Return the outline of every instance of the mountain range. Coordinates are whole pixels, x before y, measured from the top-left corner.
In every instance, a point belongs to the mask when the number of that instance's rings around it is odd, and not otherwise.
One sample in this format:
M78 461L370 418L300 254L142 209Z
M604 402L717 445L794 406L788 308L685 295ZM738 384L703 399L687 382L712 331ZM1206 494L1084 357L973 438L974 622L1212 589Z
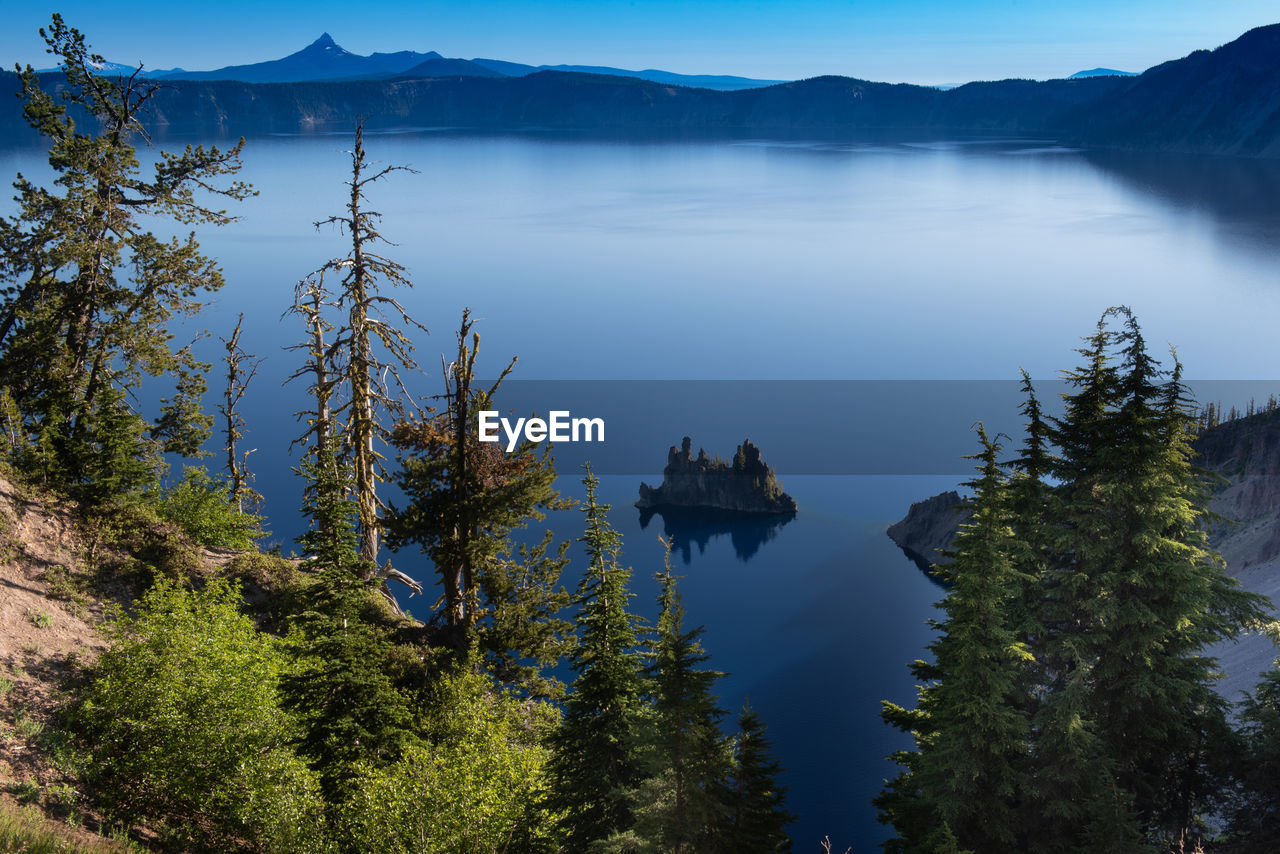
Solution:
M172 77L150 102L149 128L156 134L233 136L351 129L358 115L368 117L370 128L441 127L488 131L553 130L617 133L722 133L759 135L974 134L1029 136L1082 147L1280 157L1280 24L1253 29L1229 44L1160 64L1135 77L1110 74L1044 81L1016 80L971 83L949 89L828 76L768 86L722 91L623 76L545 69L510 77L505 73L529 68L493 60L451 60L436 54L349 54L326 37L284 60L239 67L240 74L315 74L306 64L314 58L344 76L321 81L248 82L209 78L228 75L229 69ZM15 108L0 122L0 138L32 138ZM489 74L429 76L413 68L437 69L484 68ZM0 103L16 103L3 95L18 88L17 76L0 73Z
M344 49L326 32L305 48L278 60L222 67L211 71L188 71L181 68L143 71L143 76L153 79L182 80L229 80L254 83L296 82L330 80L453 77L521 77L544 70L638 78L660 83L725 91L764 87L788 81L759 79L728 75L687 75L655 69L633 70L604 66L561 64L536 66L496 59L478 58L473 59L447 58L436 52L401 51L363 56ZM1097 76L1133 76L1132 72L1096 68L1072 74L1069 79ZM132 74L136 67L116 62L106 62L99 67L103 74ZM956 88L955 83L935 88ZM58 69L41 69L47 73Z
M522 77L543 70L598 74L644 79L666 84L699 87L725 91L774 85L780 81L721 75L687 75L653 69L638 71L603 66L551 65L534 66L494 59L472 59L447 58L434 51L423 53L408 51L359 55L343 48L326 32L305 48L280 59L250 64L229 66L209 71L188 71L180 68L161 70L144 70L143 76L153 79L216 81L226 80L253 83L277 83L334 80L455 77ZM136 67L108 61L100 67L103 74L131 74ZM58 69L41 69L44 74Z

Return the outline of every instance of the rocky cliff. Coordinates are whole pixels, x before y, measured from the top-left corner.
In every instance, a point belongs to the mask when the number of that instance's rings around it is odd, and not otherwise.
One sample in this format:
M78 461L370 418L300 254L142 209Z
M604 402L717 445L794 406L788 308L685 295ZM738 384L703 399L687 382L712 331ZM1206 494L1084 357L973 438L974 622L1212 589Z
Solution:
M958 532L958 528L970 515L958 493L952 490L912 504L906 517L888 528L887 534L920 568L926 571L935 563L945 563L950 560L942 555L941 551L949 547Z
M1220 478L1209 507L1224 520L1210 530L1210 541L1227 562L1227 570L1247 590L1269 596L1274 604L1280 605L1280 411L1275 409L1225 423L1205 432L1193 445L1200 454L1198 464ZM1255 688L1259 674L1275 662L1278 650L1269 637L1259 634L1246 637L1235 643L1220 643L1210 650L1226 675L1218 688L1225 697L1234 700Z
M782 490L773 470L764 463L759 448L746 439L738 448L731 462L707 456L705 449L700 449L696 459L691 452L691 438L684 437L681 448L670 447L662 485L654 488L642 482L636 506L642 509L681 508L722 511L747 514L787 514L796 512L797 506L794 500Z

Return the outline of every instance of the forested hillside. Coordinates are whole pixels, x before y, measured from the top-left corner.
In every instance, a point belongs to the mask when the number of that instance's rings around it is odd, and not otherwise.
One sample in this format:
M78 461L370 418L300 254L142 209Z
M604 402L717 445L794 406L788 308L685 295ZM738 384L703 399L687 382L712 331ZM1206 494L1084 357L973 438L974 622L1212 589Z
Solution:
M736 716L722 707L699 628L689 625L671 566L643 567L661 582L658 601L634 611L617 535L586 471L581 541L587 554L574 594L561 585L568 544L546 537L517 549L512 534L571 504L555 491L554 460L527 442L507 453L479 441L474 417L497 388L472 386L478 340L464 311L445 401L409 401L397 375L416 368L414 338L423 328L391 294L413 284L386 251L367 193L399 168L369 166L357 123L345 207L329 217L342 236L333 260L300 275L292 313L297 320L296 373L311 402L298 424L298 469L309 526L292 558L257 551L262 532L239 405L254 380L256 359L239 346L238 331L226 339L218 421L204 410L210 366L173 342L167 323L177 315L193 317L223 284L218 263L191 237L163 241L147 229L157 222L222 226L252 189L237 180L242 146L186 148L143 172L132 145L159 91L150 82L102 80L81 34L57 17L42 34L67 71L58 92L45 92L30 71L21 76L24 118L49 146L52 185L16 180L16 213L0 221L0 467L0 579L8 591L0 608L0 764L6 803L0 839L19 850L68 836L90 849L301 852L698 851L790 850L789 815L763 721L745 704ZM437 578L413 579L386 559L387 544L428 554ZM402 613L392 583L439 598L424 622ZM136 392L145 381L169 384L159 408L143 410ZM394 512L379 495L393 478L409 500ZM9 800L40 807L56 823L11 814ZM201 463L216 442L224 469ZM183 477L165 477L183 459Z
M498 78L441 74L393 79L276 83L170 80L152 99L144 123L153 133L208 137L345 130L362 116L374 127L447 127L473 130L739 133L795 135L868 133L954 133L1034 136L1092 148L1171 151L1271 158L1280 155L1280 26L1253 29L1227 45L1163 63L1135 77L1104 76L1044 81L1008 80L969 83L950 90L828 76L739 91L722 91L669 85L635 78L546 70L520 77ZM0 124L0 138L13 142L32 138L23 123L10 117ZM17 74L0 72L0 95L21 89Z

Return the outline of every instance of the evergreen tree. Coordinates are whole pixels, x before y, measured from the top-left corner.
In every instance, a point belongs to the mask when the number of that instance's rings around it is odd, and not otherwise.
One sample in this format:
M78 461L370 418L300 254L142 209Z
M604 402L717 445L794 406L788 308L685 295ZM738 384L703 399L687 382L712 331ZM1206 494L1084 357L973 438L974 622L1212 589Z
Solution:
M1103 851L1139 850L1141 835L1132 812L1132 796L1114 785L1115 765L1089 714L1092 659L1089 649L1088 588L1089 573L1080 567L1093 556L1106 556L1107 542L1076 537L1073 532L1090 526L1102 511L1094 502L1103 489L1099 466L1090 455L1113 452L1115 441L1107 416L1118 394L1118 370L1107 357L1112 338L1104 315L1079 351L1085 364L1063 376L1075 393L1064 397L1064 418L1050 422L1049 436L1059 449L1048 471L1060 481L1047 501L1050 507L1042 533L1050 556L1040 580L1040 611L1043 636L1036 646L1038 698L1033 720L1034 735L1029 820L1039 826L1042 848L1047 852L1074 852L1095 841Z
M935 624L941 634L930 646L934 663L917 662L912 671L923 681L917 710L909 711L885 702L884 719L916 737L916 752L897 754L905 769L877 800L884 820L894 825L899 837L887 849L906 852L933 852L951 835L962 848L983 852L1024 851L1018 807L1023 795L1023 778L1029 727L1020 690L1030 654L1009 617L1021 599L1022 578L1011 560L1016 548L1008 510L1007 480L997 458L999 446L978 426L982 449L976 456L980 476L968 484L973 490L972 517L962 528L950 552L953 562L934 569L951 588L940 606L947 617Z
M570 598L559 582L568 542L554 549L550 532L540 541L514 550L512 532L544 517L547 511L571 506L553 489L556 475L549 449L537 454L534 444L525 442L508 454L496 443L479 442L477 411L493 408L493 397L515 363L514 359L487 390L472 387L480 337L472 329L469 309L464 311L457 337L457 357L447 368L448 391L442 410L402 421L394 427L391 439L399 451L396 484L408 499L404 508L393 508L386 520L389 545L395 550L416 542L431 559L441 580L444 622L453 632L453 646L463 652L476 642L493 674L535 696L559 695L562 686L543 671L560 660L568 624L557 616Z
M633 795L634 812L645 826L636 828L636 836L644 839L658 850L675 854L720 850L720 838L725 832L731 794L726 784L730 770L730 755L719 724L725 713L719 707L712 688L724 673L700 668L709 659L699 639L704 628L684 629L685 612L670 562L670 544L664 541L666 551L663 571L655 575L660 584L658 622L647 674L653 699L650 722L642 738L642 760L649 778Z
M0 375L23 425L14 431L21 461L52 481L75 488L84 498L99 499L148 487L158 479L160 451L190 454L208 437L211 421L199 411L205 366L186 348L172 349L167 324L175 315L196 313L201 295L221 288L223 277L215 264L201 253L193 236L163 240L144 228L147 218L168 218L184 224L225 224L233 218L199 200L198 190L240 200L252 191L239 181L218 187L218 179L237 170L243 142L226 151L189 146L182 154L162 153L150 180L142 176L132 139L140 132L139 117L157 88L137 75L114 79L96 73L103 58L89 51L81 34L56 15L42 37L61 64L59 96L45 92L30 65L20 73L25 120L49 140L56 190L38 186L20 175L15 183L19 214L0 222ZM152 426L132 407L129 397L145 377L174 374L179 385Z
M1087 363L1066 377L1075 391L1066 396L1066 413L1053 432L1061 453L1056 465L1056 523L1050 533L1054 562L1044 579L1049 609L1044 700L1037 721L1037 797L1065 851L1101 844L1104 850L1138 850L1141 844L1175 845L1201 831L1200 819L1213 785L1206 760L1210 745L1227 737L1224 703L1213 691L1214 663L1202 650L1260 621L1259 598L1243 592L1223 571L1222 559L1210 551L1203 528L1204 494L1189 461L1194 415L1178 368L1166 374L1148 354L1137 322L1126 308L1108 310L1082 352ZM1109 325L1117 317L1123 324L1118 332Z
M1019 407L1025 423L1024 438L1018 453L1008 464L1007 501L1010 525L1014 534L1010 558L1019 575L1019 596L1009 605L1008 620L1019 642L1024 643L1031 655L1022 669L1017 695L1023 703L1023 712L1030 720L1037 714L1042 696L1041 688L1051 680L1049 672L1057 668L1048 661L1049 628L1055 616L1046 596L1046 573L1052 561L1048 532L1056 515L1056 494L1047 479L1055 463L1051 442L1051 425L1045 417L1029 374L1021 371L1023 402Z
M301 749L319 773L324 788L331 801L342 798L351 768L358 762L384 763L395 760L410 739L410 706L392 684L384 668L392 645L382 629L368 620L377 582L369 580L367 567L362 568L354 534L357 510L346 496L348 472L325 452L304 463L303 473L316 481L303 510L311 517L311 528L298 539L309 559L304 566L319 577L301 593L295 624L301 630L294 649L302 666L282 679L283 703L302 721Z
M555 807L563 812L567 852L584 852L596 841L632 826L628 792L642 779L642 770L633 741L643 704L644 679L637 644L637 618L628 613L630 571L616 562L622 539L606 520L609 506L596 502L597 480L588 467L584 482L586 487L584 544L588 563L576 594L578 636L567 658L576 676L565 699L563 724L552 740L554 753L550 765Z
M542 540L532 544L522 544L514 556L501 555L487 565L478 578L483 614L478 630L478 647L485 657L486 667L502 682L529 696L551 698L563 696L564 685L548 671L560 661L568 644L569 622L558 616L571 598L560 582L563 569L568 563L566 542L553 547L553 534L548 530Z
M1007 494L1009 519L1014 535L1014 563L1022 576L1019 613L1013 614L1011 624L1035 653L1044 642L1043 577L1050 560L1047 529L1054 514L1054 491L1046 480L1056 463L1051 446L1051 425L1044 416L1030 376L1022 370L1022 393L1026 396L1019 409L1025 420L1025 436L1018 454L1008 465L1010 472Z
M771 742L767 739L765 724L747 702L738 716L738 734L735 742L732 771L729 786L729 813L718 849L727 852L791 852L792 844L784 828L796 819L786 808L786 789L777 782L782 768L771 755Z

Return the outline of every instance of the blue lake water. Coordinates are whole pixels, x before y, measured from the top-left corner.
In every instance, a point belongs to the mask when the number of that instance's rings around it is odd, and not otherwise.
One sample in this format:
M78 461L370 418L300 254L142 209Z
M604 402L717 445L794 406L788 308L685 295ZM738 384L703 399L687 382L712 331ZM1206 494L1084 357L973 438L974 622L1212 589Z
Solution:
M1280 314L1280 168L1230 160L1087 154L1020 140L893 142L718 140L632 141L415 132L371 135L366 146L377 161L414 167L370 190L370 205L384 214L385 254L405 265L416 287L397 295L432 334L415 339L424 373L410 380L415 394L440 392L440 352L450 352L461 309L472 307L482 336L481 370L494 374L515 353L524 394L540 410L610 403L612 431L629 449L603 467L602 493L625 540L624 560L635 569L635 610L652 618L662 518L643 527L633 504L640 479L655 482L670 446L687 433L710 452L728 456L744 436L758 441L802 509L793 521L771 530L697 530L679 563L690 620L701 624L731 712L748 696L768 722L790 791L798 850L810 850L823 835L863 852L884 836L868 801L894 769L882 758L904 740L878 721L880 699L910 703L914 690L905 664L923 654L939 590L886 539L883 529L916 501L961 481L974 419L1016 426L1011 405L980 380L1011 383L1021 367L1047 383L1073 364L1074 348L1110 304L1131 305L1153 346L1174 344L1191 377L1237 382L1203 387L1202 397L1239 404L1277 389L1280 359L1271 330ZM298 364L282 347L302 337L296 319L284 317L297 280L346 249L341 236L311 223L342 211L348 168L344 136L251 139L243 172L261 194L237 207L240 223L199 232L205 251L221 260L228 282L199 320L176 328L179 338L213 331L199 348L212 362L241 310L245 313L244 348L266 359L244 406L258 487L265 495L275 540L291 548L301 484L289 473L303 389L280 385ZM0 150L0 174L47 175L38 150ZM548 521L563 538L579 534L579 514L567 511ZM798 381L822 381L801 401L777 398ZM431 570L407 553L399 567L428 581ZM852 382L868 394L847 405L831 403ZM565 462L561 490L582 496L572 465ZM717 396L732 387L732 407Z

